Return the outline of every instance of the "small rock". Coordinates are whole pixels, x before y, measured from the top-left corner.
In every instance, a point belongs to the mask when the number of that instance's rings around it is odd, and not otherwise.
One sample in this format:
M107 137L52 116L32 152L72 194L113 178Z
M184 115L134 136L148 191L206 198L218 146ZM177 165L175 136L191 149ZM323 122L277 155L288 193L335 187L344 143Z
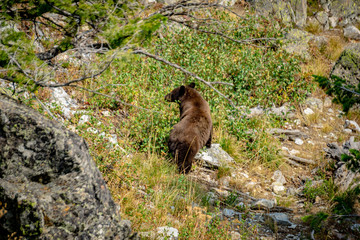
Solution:
M344 35L345 37L357 40L360 40L360 30L354 26L352 25L349 26L345 28L344 29Z
M324 107L329 108L327 107L331 107L332 103L332 102L331 98L327 97L324 99Z
M304 142L302 142L304 141L299 138L296 138L294 142L295 142L295 144L299 145L303 145Z
M264 114L264 110L260 107L258 107L260 106L249 109L250 113L249 112L248 117L250 117L259 116Z
M360 233L360 224L354 224L351 226L351 230L356 231L358 233Z
M297 193L296 189L292 187L289 187L286 192L287 195L290 196L295 196Z
M232 218L235 214L236 212L234 210L225 208L226 209L222 209L224 210L222 211L224 216L228 218Z
M110 143L110 144L114 145L118 143L117 139L117 135L115 134L110 134L107 138Z
M215 144L215 143L211 145L211 148L205 150L201 150L197 155L196 153L195 159L203 161L206 166L213 167L217 167L221 166L222 163L229 163L234 161L232 157L220 147L220 144Z
M88 115L82 115L78 123L78 125L82 125L88 122L89 122L90 118L90 116Z
M260 199L256 201L251 205L251 209L260 209L267 210L272 208L276 205L274 200Z
M277 224L275 225L292 226L293 224L293 223L289 221L287 214L283 213L270 213L265 216L266 219L268 219L273 222Z
M315 113L314 112L312 109L308 108L307 107L304 111L305 116L306 115L310 115Z
M246 173L242 172L239 174L245 178L249 178L249 175Z
M315 145L315 143L310 140L307 141L307 142L312 145Z
M332 28L335 28L337 26L338 18L335 16L331 16L333 17L329 17L329 23Z
M157 235L160 236L156 239L161 240L177 240L179 235L179 233L177 229L172 227L168 227L166 226L164 227L158 227L157 230Z
M205 196L205 199L208 204L213 206L216 205L216 204L219 200L215 193L213 192L207 192Z
M111 115L109 111L104 111L103 110L102 115L106 117L110 117Z
M76 112L75 111L71 109L75 109L78 107L76 101L70 97L62 87L58 87L60 88L51 88L51 92L52 94L50 98L52 103L56 103L54 104L60 106L64 117L68 119L71 119L72 115Z
M329 113L334 113L334 110L330 108L328 110Z
M312 97L305 99L305 104L310 107L312 107L312 108L321 110L323 107L323 101L317 98Z
M300 154L300 151L293 149L289 151L290 156L291 155L295 155Z
M272 107L269 111L270 114L273 114L280 117L284 118L293 119L295 116L295 114L291 111L287 105L284 105L280 107Z
M354 129L352 130L359 132L360 134L360 128L358 124L357 123L357 122L350 120L345 120L345 122L344 127L347 128Z
M299 119L295 119L294 122L297 126L300 125L301 125L301 120Z
M250 181L245 184L245 188L249 189L254 187L257 183L258 182Z
M280 182L278 183L284 184L286 183L286 179L285 178L280 170L276 170L273 175L271 179L275 181L276 182Z
M286 189L283 185L283 184L279 182L275 182L273 183L272 184L272 188L274 193L276 194L280 194L284 193Z
M220 179L220 184L223 186L228 187L229 186L230 178L231 177L227 176L225 177L224 177Z
M318 196L316 196L315 201L315 203L319 203L317 204L321 203L321 198Z
M232 231L231 234L231 239L234 240L238 240L242 239L242 238L239 232Z
M344 133L351 134L352 132L352 130L351 129L347 129L347 128L343 130Z

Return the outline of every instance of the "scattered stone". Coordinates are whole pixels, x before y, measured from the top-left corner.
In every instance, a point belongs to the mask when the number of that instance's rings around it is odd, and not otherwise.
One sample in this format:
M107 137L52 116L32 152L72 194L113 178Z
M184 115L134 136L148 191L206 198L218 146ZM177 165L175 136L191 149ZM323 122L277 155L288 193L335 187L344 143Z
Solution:
M328 110L329 113L334 113L334 110L330 108Z
M264 114L264 110L260 107L259 106L249 109L250 113L246 116L251 117L259 116Z
M331 98L327 97L324 99L324 105L323 103L324 107L329 108L327 107L331 107L332 103L332 102Z
M315 203L319 204L320 202L321 204L321 197L317 196L315 198Z
M344 30L344 37L350 38L351 39L360 40L360 30L354 26L352 25L345 27Z
M295 113L292 112L286 104L282 105L284 106L278 107L272 107L269 111L270 114L273 114L282 118L292 119L295 118Z
M235 231L231 231L231 239L234 240L238 240L242 239L241 234L240 233Z
M286 192L287 195L290 196L295 196L297 193L296 189L292 187L289 187Z
M313 109L307 108L303 111L305 115L309 115L314 114L314 111L312 110Z
M289 221L289 218L287 214L283 213L272 213L265 215L265 219L271 220L269 221L272 222L277 225L288 226L292 226L293 224L293 223Z
M351 226L351 230L356 231L358 233L360 233L360 224L354 224Z
M353 133L352 132L352 130L350 129L344 129L343 132L349 134Z
M299 119L295 119L294 122L297 126L301 125L301 120Z
M315 17L318 21L323 27L324 30L328 30L329 29L328 14L324 11L320 11L316 13Z
M111 115L112 114L108 111L102 111L102 115L106 117L110 117Z
M201 150L197 155L196 153L195 159L202 161L206 167L219 167L223 164L225 164L233 162L233 158L226 152L220 147L220 144L215 144L215 143L211 145L211 148L205 150Z
M298 29L291 29L287 35L286 36L289 42L283 47L285 51L286 51L291 54L296 54L305 58L306 59L310 59L311 57L308 50L309 45L308 44L311 39L312 39L313 35L305 31Z
M109 136L107 138L110 144L112 145L116 145L118 143L117 139L117 135L115 134L109 134Z
M330 17L329 18L329 23L331 28L335 28L337 25L338 21L338 17L334 16Z
M360 128L358 124L357 123L357 122L350 120L345 120L344 128L345 126L345 128L349 128L355 131L360 133Z
M305 100L305 104L309 107L313 109L317 109L322 110L323 106L323 101L317 98L311 97Z
M304 141L299 138L296 138L294 142L295 142L295 144L299 145L303 145L304 142L302 142Z
M78 108L77 104L75 100L70 98L70 97L65 91L63 88L59 87L60 88L50 88L52 94L50 98L51 102L61 107L61 109L63 116L67 119L71 119L71 118L75 112L76 111L72 110Z
M286 179L285 178L280 170L276 170L273 175L272 177L272 181L273 179L276 182L280 182L278 183L284 184L286 183Z
M300 154L300 151L293 149L289 151L290 156L291 155L295 155Z
M235 217L233 216L237 213L235 211L231 209L226 208L222 210L222 212L225 217L230 218Z
M251 209L255 209L253 210L259 209L264 210L268 210L276 206L276 205L274 200L260 199L256 201L251 205Z
M209 205L214 206L216 205L219 200L215 193L213 192L207 192L205 196L205 199Z
M272 189L275 194L280 194L285 193L286 188L284 187L282 183L278 182L273 182L272 185Z
M80 118L79 123L78 121L78 125L82 125L88 122L89 122L90 118L90 116L88 115L82 115Z
M230 176L225 176L227 177L222 177L219 182L220 182L221 185L227 187L229 186L230 180Z
M230 194L229 191L216 188L212 188L212 190L216 192L219 196L223 198L227 198Z
M158 227L157 230L157 235L158 235L157 239L160 240L177 240L179 236L179 233L177 229L176 228L164 226L165 227Z

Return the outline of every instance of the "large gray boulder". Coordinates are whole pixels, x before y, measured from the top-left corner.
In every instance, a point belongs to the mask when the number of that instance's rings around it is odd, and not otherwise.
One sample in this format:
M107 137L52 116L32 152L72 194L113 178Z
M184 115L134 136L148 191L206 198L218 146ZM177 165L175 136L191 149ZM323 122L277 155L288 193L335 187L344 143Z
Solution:
M271 15L275 16L280 19L285 23L289 23L287 24L293 23L299 27L304 27L306 23L307 13L307 0L253 0L249 1L252 6L255 10L258 15L266 16Z
M0 230L1 235L5 240L9 236L25 239L131 239L130 221L121 221L119 214L119 206L113 201L105 182L90 155L86 143L81 137L65 129L59 124L45 118L37 112L5 96L0 93L0 201L1 205Z
M351 85L357 87L360 82L360 43L356 43L351 45L344 50L337 61L336 62L330 74L330 75L334 75L339 77L345 80L348 85Z
M332 16L336 16L339 20L338 24L343 27L348 25L349 24L354 24L358 22L358 17L360 14L360 1L358 0L322 0L324 9L328 9Z

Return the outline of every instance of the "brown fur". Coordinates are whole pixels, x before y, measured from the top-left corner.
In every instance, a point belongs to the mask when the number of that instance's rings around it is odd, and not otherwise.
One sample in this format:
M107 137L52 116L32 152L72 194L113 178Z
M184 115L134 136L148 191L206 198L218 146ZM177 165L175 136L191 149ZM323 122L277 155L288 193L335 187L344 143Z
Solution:
M204 146L211 147L212 129L212 123L209 105L194 88L195 84L193 83L187 86L182 86L175 89L172 92L165 96L165 100L172 102L178 102L180 109L180 120L173 128L170 133L170 136L168 142L169 151L175 158L178 168L181 173L187 173L191 170L193 159L197 152Z

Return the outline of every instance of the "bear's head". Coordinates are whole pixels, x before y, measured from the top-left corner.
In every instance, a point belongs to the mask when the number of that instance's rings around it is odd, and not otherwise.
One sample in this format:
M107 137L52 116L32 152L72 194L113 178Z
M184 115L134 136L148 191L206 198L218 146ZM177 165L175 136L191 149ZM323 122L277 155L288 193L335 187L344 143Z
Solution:
M187 86L185 86L183 85L175 89L165 96L165 100L169 102L181 101L181 99L185 94L187 88L192 88L192 90L195 86L195 83L192 83Z

